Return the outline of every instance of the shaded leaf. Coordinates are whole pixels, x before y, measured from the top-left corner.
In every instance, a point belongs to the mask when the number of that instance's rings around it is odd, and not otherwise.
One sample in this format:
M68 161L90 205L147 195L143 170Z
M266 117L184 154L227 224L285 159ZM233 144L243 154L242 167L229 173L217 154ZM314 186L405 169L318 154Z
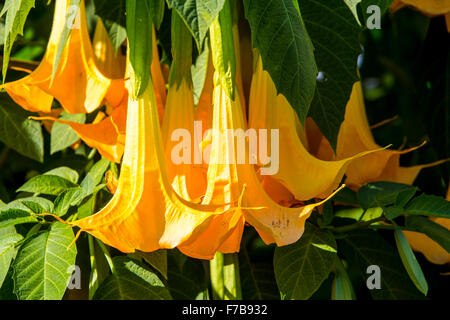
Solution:
M315 49L315 56L320 74L317 83L316 89L310 110L310 116L315 120L321 131L328 139L334 148L337 143L337 138L340 126L344 119L345 109L351 93L354 82L358 80L357 69L357 58L361 51L358 37L361 29L348 6L341 0L320 1L316 0L302 0L298 1L305 25Z
M445 218L450 218L450 202L443 198L438 196L422 194L418 197L412 200L406 207L405 213L411 215L421 215L434 217Z
M8 98L4 94L0 94L0 140L8 146L23 155L37 161L43 162L44 150L44 143L41 126L39 122L28 119L33 114L24 110L14 103Z
M427 218L419 216L408 216L406 219L406 226L409 228L421 233L423 233L433 240L437 242L440 246L450 253L450 230L441 225L434 222Z
M221 10L224 6L225 0L167 0L169 7L174 8L180 15L192 34L200 53L202 51L203 43L210 26Z
M111 274L99 287L94 295L94 299L103 300L172 300L171 296L168 290L157 276L142 263L124 256L113 257L113 262L115 269L115 274Z
M395 237L397 248L404 266L410 278L418 290L427 296L428 288L428 284L426 280L422 270L404 234L400 229L395 229Z
M306 118L312 100L314 96L316 85L316 79L318 71L314 54L314 48L302 19L304 16L303 7L300 8L301 16L291 0L268 1L250 0L244 0L245 15L251 26L253 47L259 50L263 63L263 68L269 72L279 93L283 94L297 113L302 123Z
M313 294L328 277L336 257L336 243L332 234L326 231L322 231L310 223L306 223L305 232L298 242L289 246L279 247L275 248L274 263L275 277L281 294L284 299L293 299L300 300L310 298Z
M362 208L367 209L373 207L380 207L395 204L397 201L397 197L401 194L400 202L403 203L407 202L417 192L418 188L410 185L396 183L390 182L374 182L362 186L358 191L358 200Z
M343 253L349 263L356 267L359 271L361 277L365 283L370 275L366 273L367 268L372 265L379 266L381 273L381 289L374 289L369 292L375 300L397 300L422 299L423 295L417 290L409 278L395 249L380 236L377 232L370 230L349 232L346 237L339 242L339 252Z
M65 149L71 146L81 139L78 135L69 125L58 122L54 122L51 133L51 155L57 152ZM86 114L70 114L63 112L59 119L79 123L85 123L86 118Z

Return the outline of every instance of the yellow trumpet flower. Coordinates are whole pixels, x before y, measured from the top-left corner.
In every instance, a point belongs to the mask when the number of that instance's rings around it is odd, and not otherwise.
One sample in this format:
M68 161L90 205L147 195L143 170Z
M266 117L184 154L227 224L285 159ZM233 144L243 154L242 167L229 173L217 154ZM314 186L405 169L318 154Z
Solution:
M219 75L215 73L215 78L213 122L213 128L211 154L207 177L208 186L202 204L209 205L229 204L227 212L214 216L208 227L202 230L198 229L194 232L193 237L178 247L183 253L197 258L210 259L214 257L215 252L230 253L239 251L240 244L245 222L250 223L258 232L266 244L275 243L280 246L296 242L303 235L305 222L315 208L328 200L295 208L284 207L275 202L264 190L253 165L249 164L248 159L243 164L239 162L239 152L245 152L248 158L248 142L240 145L229 132L239 132L246 127L239 97L237 95L234 101L227 95L226 91L218 79Z
M283 95L277 95L276 87L267 71L263 71L262 59L259 56L252 84L250 99L250 110L249 127L257 129L279 129L279 170L272 176L293 194L297 200L305 201L315 198L326 198L336 189L341 181L348 166L360 160L356 160L368 154L366 149L337 161L323 161L310 154L305 146L306 136L303 129L299 128L296 114ZM370 150L378 151L382 147L378 147Z
M391 9L395 11L402 8L406 6L411 6L415 8L428 15L432 16L445 15L447 26L448 32L450 32L450 0L395 0L391 6Z
M215 215L224 211L218 206L204 206L190 203L181 198L173 189L169 182L165 162L156 103L151 82L142 96L136 99L130 96L128 101L127 130L124 157L122 162L121 171L116 192L110 202L98 214L70 223L98 238L107 244L123 252L146 251L153 251L162 248L174 248L192 235L193 231L199 227L204 228L208 226L208 220Z
M409 243L413 250L423 253L426 258L431 262L435 264L443 264L450 263L450 253L449 253L437 243L424 234L416 232L409 231L405 231L404 233ZM429 219L440 225L450 230L450 219L440 218L431 218ZM449 186L446 198L450 202L450 186Z
M109 91L112 80L103 75L97 67L87 28L86 13L84 1L80 2L78 14L69 36L67 43L61 55L59 64L53 79L52 74L61 35L66 23L66 14L69 10L70 0L56 0L52 30L46 52L43 59L37 68L30 74L20 80L4 84L2 88L6 90L13 100L27 110L38 112L47 112L51 111L52 97L56 98L68 113L88 113L93 111L101 105L104 98L111 99L114 106L121 102L121 97L117 90Z
M195 141L194 124L194 116L195 110L192 85L187 77L183 77L179 83L173 82L169 88L162 129L162 133L169 181L172 181L172 185L179 195L185 199L191 201L199 198L204 195L206 184L206 178L201 166L195 164L195 159L201 152L198 141ZM181 143L178 139L182 139ZM174 160L177 156L177 161Z

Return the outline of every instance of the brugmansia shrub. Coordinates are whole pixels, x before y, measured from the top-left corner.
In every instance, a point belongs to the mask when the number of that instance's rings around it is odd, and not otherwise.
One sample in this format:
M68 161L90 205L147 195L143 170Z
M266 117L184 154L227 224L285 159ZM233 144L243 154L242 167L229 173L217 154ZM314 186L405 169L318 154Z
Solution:
M365 105L382 98L388 82L375 91L358 57L371 60L370 41L380 35L365 28L365 9L370 1L308 1L194 0L196 10L186 2L169 0L123 0L112 8L108 1L55 0L50 36L44 50L31 51L38 19L48 19L51 6L30 0L4 2L3 82L0 97L0 169L0 299L301 299L318 298L347 299L366 298L369 291L373 299L418 299L441 296L441 286L450 258L450 203L443 196L448 187L448 120L438 137L429 131L417 132L416 140L398 145L398 135L376 133L408 120L403 114L371 127L368 116L376 113ZM372 1L381 6L387 30L398 16L420 10L427 15L430 39L443 43L448 40L442 14L449 23L449 1ZM448 118L448 48L446 62L437 67L439 76L415 82L385 57L378 58L399 80L425 88L428 101L447 95L437 106L428 105L430 116ZM368 280L367 270L376 265L381 272ZM361 56L359 37L365 38L366 52ZM416 116L409 107L408 116Z

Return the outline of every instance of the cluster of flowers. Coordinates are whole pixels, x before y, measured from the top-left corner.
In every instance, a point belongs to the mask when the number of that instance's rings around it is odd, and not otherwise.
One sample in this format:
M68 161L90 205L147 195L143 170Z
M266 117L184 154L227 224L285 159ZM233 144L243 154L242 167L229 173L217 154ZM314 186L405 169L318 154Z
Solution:
M111 201L98 214L70 223L100 239L107 244L127 253L137 250L148 252L164 248L177 248L187 255L203 259L212 259L216 252L230 253L239 251L241 238L246 224L253 226L266 244L287 245L296 242L303 234L306 220L315 208L319 207L336 193L344 176L346 185L355 190L366 183L376 181L390 181L412 184L421 169L438 163L409 167L400 167L400 156L418 148L399 151L384 149L374 141L365 111L361 83L355 82L339 134L336 153L312 119L308 118L303 127L285 97L278 94L270 75L264 70L261 58L257 57L247 102L245 97L239 54L239 37L236 25L233 29L236 54L236 92L234 99L227 93L210 61L203 91L195 107L191 73L170 72L168 91L156 44L156 37L153 31L153 58L151 68L152 82L140 97L135 98L127 93L127 58L114 50L104 26L99 19L92 44L88 34L84 2L80 1L79 28L72 29L55 74L52 78L56 54L70 0L56 0L53 28L45 55L38 68L18 81L5 83L2 87L15 102L27 110L39 113L44 124L50 121L59 121L70 125L87 145L98 150L104 158L121 164L121 172ZM201 121L204 130L212 128L218 130L279 129L279 171L272 176L260 175L261 160L258 165L224 161L224 156L236 154L235 145L225 134L190 144L195 148L210 148L209 164L174 164L171 160L171 151L176 143L170 139L172 131L182 128L194 132L194 121ZM72 113L90 113L105 105L106 109L91 124L82 124L56 119L62 110ZM407 234L414 246L420 250L421 240L418 235ZM52 109L54 98L63 108ZM177 56L175 54L172 69L175 69ZM433 248L440 249L436 243Z

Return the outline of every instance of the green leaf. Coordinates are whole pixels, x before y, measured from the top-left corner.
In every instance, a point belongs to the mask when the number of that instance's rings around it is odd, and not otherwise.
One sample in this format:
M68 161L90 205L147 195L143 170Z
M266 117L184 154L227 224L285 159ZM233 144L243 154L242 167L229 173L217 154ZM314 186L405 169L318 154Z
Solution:
M99 300L172 300L171 296L168 290L157 276L156 274L151 271L142 263L124 256L113 257L113 262L115 269L115 274L110 275L99 287L94 295L94 299Z
M415 231L423 233L433 240L437 242L440 246L450 253L450 231L442 225L438 224L427 218L419 216L408 216L406 219L406 226L411 229L415 230Z
M165 7L165 1L163 0L154 0L149 2L149 10L152 17L153 23L155 25L156 29L159 29L164 17Z
M275 248L274 263L274 268L277 284L282 296L286 299L291 299L302 300L310 298L313 294L328 277L336 257L336 243L332 234L326 231L322 231L310 223L306 223L305 232L298 242L289 246L279 247Z
M0 94L0 120L0 140L12 149L25 156L40 162L43 162L44 152L44 141L41 126L39 122L28 119L33 114L24 110L13 102L4 94Z
M366 282L370 275L366 273L367 268L372 265L379 266L381 273L380 281L381 283L381 289L376 289L370 290L370 293L375 300L398 300L423 299L423 295L417 290L409 278L395 249L380 235L376 231L368 230L349 232L346 237L339 241L339 252L343 253L349 264L357 268L363 281Z
M194 65L193 63L191 69L192 81L194 90L194 101L195 105L197 105L203 90L207 74L207 70L209 61L209 57L210 53L209 46L205 46L203 51L197 58Z
M110 162L104 158L103 158L96 163L95 163L89 171L86 176L81 183L80 186L85 190L86 194L92 194L92 191L93 193L95 187L101 182L110 164Z
M66 190L57 197L55 201L55 206L54 213L58 216L62 216L66 214L70 207L79 205L85 197L84 189L80 187L75 187Z
M23 29L28 15L30 11L35 5L35 0L6 0L3 7L2 11L0 14L1 17L6 11L6 18L4 30L4 34L3 63L2 74L3 72L3 82L5 82L7 72L9 63L10 55L12 47L17 35L23 35Z
M49 175L58 176L67 180L75 184L78 182L78 178L79 178L78 172L70 168L66 167L59 167L46 172L44 175Z
M243 300L279 300L280 298L277 288L273 267L271 264L263 262L255 262L251 261L248 251L245 247L241 247L239 255L239 263Z
M302 124L306 118L315 93L317 75L318 71L314 54L314 48L302 19L306 17L301 6L301 16L291 0L268 1L252 0L244 0L245 15L251 26L253 47L258 49L261 55L264 69L268 71L275 84L277 91L285 96L299 116ZM305 2L301 1L301 5Z
M0 229L26 223L33 223L38 221L36 217L36 216L31 215L31 213L23 210L17 209L8 209L0 212Z
M55 122L53 125L51 133L51 155L57 152L65 149L76 143L80 139L76 132L68 125L63 123ZM86 114L70 114L63 112L59 119L72 122L81 123L85 123L86 119Z
M450 202L443 198L438 196L422 194L418 197L412 200L406 207L405 213L411 215L421 215L434 217L445 218L450 218Z
M169 7L175 9L180 15L190 31L200 52L202 51L204 40L212 23L224 6L225 0L167 0Z
M395 237L397 248L404 266L410 278L418 290L426 296L428 291L428 284L423 273L421 268L404 234L400 229L395 229Z
M126 25L126 14L125 16L126 8L126 0L113 0L115 1L107 0L94 0L95 8L95 13L106 23L110 22L111 23L116 23L123 27L127 26Z
M150 79L150 68L147 66L151 65L152 55L152 21L149 9L149 0L126 0L126 25L129 49L129 58L133 71L131 74L131 92L134 97L139 97L144 91L146 89Z
M366 22L368 18L367 8L372 5L377 5L380 9L380 14L382 15L386 13L393 1L394 0L344 0L345 1L352 11L355 17L360 20L360 25L366 26ZM361 11L362 15L361 19L359 19L358 11L357 7L360 5L361 7Z
M110 20L106 20L104 23L110 39L116 53L120 47L126 39L127 35L126 28L119 24L115 22L111 22Z
M8 227L6 228L0 228L0 286L1 288L4 281L10 266L11 262L14 258L16 254L15 244L24 238L21 235L17 233L15 227Z
M396 183L390 182L376 182L372 183L369 183L361 187L358 191L358 200L362 208L367 209L373 207L378 207L390 205L395 204L399 195L401 195L401 203L404 203L406 199L408 200L417 192L418 188L410 185Z
M315 55L318 68L320 72L310 111L310 115L334 148L337 143L337 138L340 126L344 119L345 110L354 82L358 80L357 69L357 58L361 51L358 37L361 29L351 11L343 1L332 1L303 0L298 1L306 27L315 48Z
M358 203L357 193L347 187L345 187L334 196L333 199L336 203L351 204L351 205L355 204L359 204Z
M67 189L77 187L77 185L68 180L65 179L58 176L48 175L41 175L33 177L29 180L21 187L16 192L25 192L43 194L58 196Z
M31 213L44 213L44 212L48 213L53 211L53 202L47 199L39 197L24 197L26 198L21 198L13 201L9 203L0 209L0 212L5 211L11 209L16 209L25 211Z
M168 276L167 255L167 250L162 249L152 252L137 252L136 254L140 257L142 258L153 267L154 267L166 280Z
M363 214L364 213L364 216L362 217L361 221L367 221L381 217L383 214L383 209L379 207L377 207L368 209L365 213L363 208L348 208L342 209L337 211L335 215L336 217L352 219L358 221Z
M55 60L53 66L52 77L52 81L58 69L59 63L63 52L65 48L74 23L79 11L79 8L81 0L70 0L70 4L66 14L64 26L62 33L60 37L55 57Z
M15 286L14 290L17 296L21 300L60 300L63 296L72 274L77 252L75 244L68 249L68 247L74 239L74 235L72 229L64 224L57 222L48 230L36 233L24 242L19 251L13 265L14 271L13 275Z
M202 264L200 261L189 258L181 254L177 254L169 250L168 259L168 284L171 294L175 300L204 300L208 299L208 283L206 280L205 272ZM183 259L184 263L180 263L179 259Z

